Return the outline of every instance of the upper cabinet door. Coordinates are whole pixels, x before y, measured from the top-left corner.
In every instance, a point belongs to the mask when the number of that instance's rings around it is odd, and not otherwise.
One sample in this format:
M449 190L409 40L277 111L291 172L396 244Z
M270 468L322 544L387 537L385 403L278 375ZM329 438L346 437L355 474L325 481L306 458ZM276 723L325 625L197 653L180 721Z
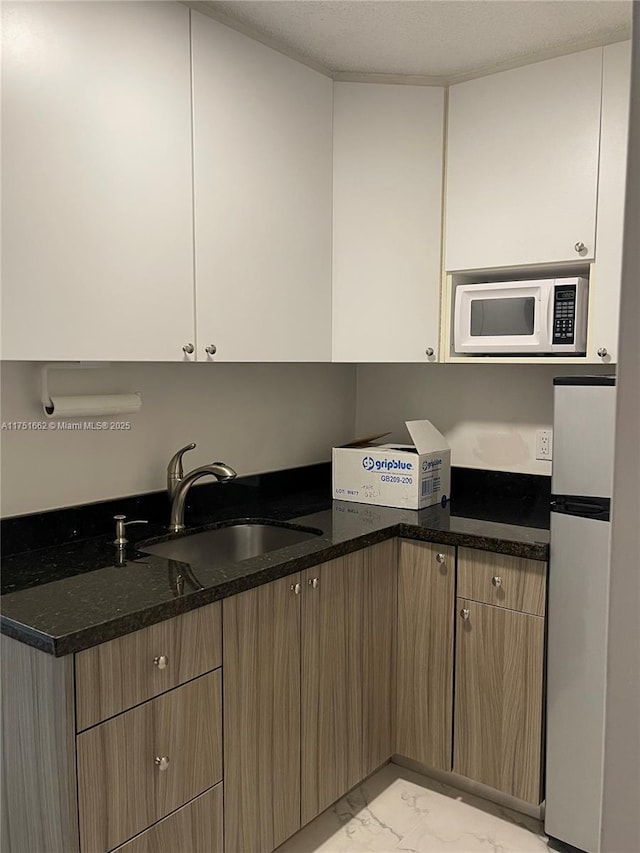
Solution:
M597 48L518 68L456 85L450 88L447 155L446 234L446 269L452 271L588 260L594 258L603 48Z
M607 45L604 50L601 145L600 162L595 273L591 281L591 333L589 338L587 355L590 361L614 364L617 360L623 239L631 76L631 41Z
M439 88L380 84L336 83L334 89L333 304L333 360L341 362L426 362L438 360L442 195L444 90Z
M332 80L197 12L192 12L193 103L195 226L198 360L207 360L206 347L215 347L215 361L329 361L331 344L331 208Z
M2 110L2 246L2 358L25 360L183 360L182 346L194 340L193 289L189 41L188 9L177 3L131 2L45 3L3 3Z

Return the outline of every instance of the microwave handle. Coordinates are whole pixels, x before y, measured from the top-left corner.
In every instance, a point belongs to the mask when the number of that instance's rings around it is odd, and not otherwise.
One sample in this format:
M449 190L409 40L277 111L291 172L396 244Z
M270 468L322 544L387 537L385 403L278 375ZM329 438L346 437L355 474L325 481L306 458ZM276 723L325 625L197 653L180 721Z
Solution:
M546 304L540 314L545 317L544 328L540 330L541 334L541 341L544 350L551 350L553 338L553 312L555 300L555 284L551 282L551 285L543 288L543 292ZM544 337L544 342L542 339L542 334Z

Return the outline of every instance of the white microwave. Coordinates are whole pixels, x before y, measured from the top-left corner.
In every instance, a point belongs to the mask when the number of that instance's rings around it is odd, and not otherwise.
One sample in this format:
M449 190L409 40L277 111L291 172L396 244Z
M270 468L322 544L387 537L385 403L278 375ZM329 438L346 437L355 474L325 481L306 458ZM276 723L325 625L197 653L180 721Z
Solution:
M454 352L461 354L492 355L537 355L586 354L588 279L579 277L512 281L471 284L459 284L455 291L454 316Z

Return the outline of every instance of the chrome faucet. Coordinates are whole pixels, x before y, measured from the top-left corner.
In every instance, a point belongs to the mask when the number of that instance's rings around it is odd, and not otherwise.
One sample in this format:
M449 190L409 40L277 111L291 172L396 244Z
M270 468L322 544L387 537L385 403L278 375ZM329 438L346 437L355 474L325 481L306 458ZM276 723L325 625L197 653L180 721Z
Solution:
M195 443L191 443L178 451L170 460L167 470L167 489L171 502L171 507L169 529L172 533L179 532L185 529L184 520L184 511L187 494L192 485L199 479L208 475L215 477L219 482L227 482L238 476L234 470L222 462L216 462L199 467L184 475L182 461L183 454L196 447Z

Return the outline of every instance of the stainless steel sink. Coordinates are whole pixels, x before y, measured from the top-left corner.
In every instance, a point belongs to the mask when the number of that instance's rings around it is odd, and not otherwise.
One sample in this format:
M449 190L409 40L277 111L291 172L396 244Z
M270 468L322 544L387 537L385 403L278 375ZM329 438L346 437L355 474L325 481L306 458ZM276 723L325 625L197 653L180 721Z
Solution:
M215 566L223 563L238 562L322 535L322 531L315 528L284 526L262 522L243 521L224 527L184 536L180 538L149 545L142 544L138 547L141 552L200 566Z

